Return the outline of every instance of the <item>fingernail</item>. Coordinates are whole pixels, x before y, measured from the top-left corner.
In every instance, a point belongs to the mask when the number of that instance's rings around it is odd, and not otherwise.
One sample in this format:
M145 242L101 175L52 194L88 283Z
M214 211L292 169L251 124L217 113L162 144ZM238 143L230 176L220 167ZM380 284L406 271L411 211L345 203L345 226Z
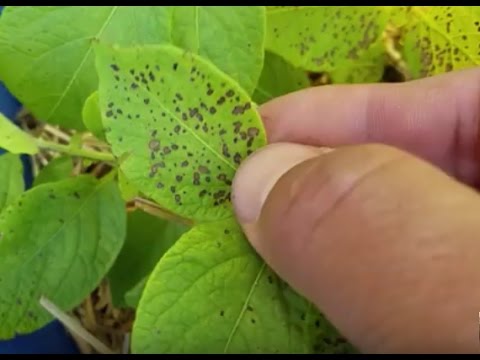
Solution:
M267 146L254 153L242 163L235 176L232 188L232 199L238 220L243 224L255 222L259 215L268 195L278 180L293 167L305 161L333 150L326 148L320 148L298 144L284 143L276 143Z

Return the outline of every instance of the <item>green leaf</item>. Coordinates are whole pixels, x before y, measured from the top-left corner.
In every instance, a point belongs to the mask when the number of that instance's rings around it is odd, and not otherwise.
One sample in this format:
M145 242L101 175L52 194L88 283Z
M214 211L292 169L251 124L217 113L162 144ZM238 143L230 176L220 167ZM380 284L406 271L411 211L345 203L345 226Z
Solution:
M10 6L4 10L0 24L0 76L10 90L39 118L45 121L80 130L84 129L81 115L84 102L97 86L97 79L94 67L94 55L92 49L92 39L96 38L125 45L132 44L157 43L170 37L170 26L171 10L167 7L103 6Z
M306 72L302 69L296 68L279 56L270 52L266 52L265 57L265 61L261 76L253 97L254 101L259 104L262 104L272 99L310 86L310 83Z
M69 128L83 130L82 109L86 99L97 87L97 78L94 67L94 57L92 49L93 39L99 39L106 42L125 46L145 44L171 43L175 34L183 32L198 39L199 51L247 87L253 89L260 73L263 58L264 20L262 7L201 7L194 18L185 18L181 14L189 9L180 10L180 16L174 15L175 7L171 6L8 6L3 13L0 25L0 77L15 96L40 119ZM194 44L190 38L185 44Z
M317 339L311 325L317 320L312 307L289 289L287 285L278 278L253 251L235 221L229 220L197 226L181 237L160 261L148 280L137 310L132 337L132 350L136 353L312 353Z
M118 170L118 185L123 199L127 202L133 200L139 193L139 192L136 187L132 185L130 181L127 179L122 170Z
M20 195L23 193L25 185L24 186L23 169L22 163L18 155L10 154L0 154L0 212L11 203Z
M128 156L122 163L121 167L129 181L144 194L158 203L164 208L187 218L203 221L232 217L230 201L230 188L232 179L240 161L256 149L266 144L266 137L259 115L244 90L210 63L196 55L172 46L148 46L132 48L121 48L99 45L97 49L97 67L100 79L100 106L108 140L116 157Z
M286 6L269 8L267 12L267 25L266 48L280 55L294 65L310 71L327 72L335 83L351 83L377 81L381 79L384 66L384 50L382 40L382 34L388 22L391 7L371 6Z
M43 295L63 309L68 311L79 304L99 283L113 263L123 244L125 233L126 219L124 206L114 182L99 182L91 176L87 175L59 182L45 184L34 188L24 193L4 211L0 215L0 339L10 338L17 334L29 333L40 328L51 321L51 317L39 304L39 299Z
M144 290L148 279L148 277L146 277L140 281L137 285L125 293L125 304L129 307L135 309L137 308Z
M250 94L255 90L263 65L265 29L265 10L263 6L176 6L174 10L173 44L198 54L210 60L220 69L238 82L240 86Z
M50 161L38 174L34 180L34 187L46 183L59 181L71 176L73 169L72 157L64 155L66 156L61 156Z
M101 113L100 112L98 101L98 91L95 91L88 97L83 108L82 115L83 121L86 128L94 135L99 139L103 140L105 139Z
M142 211L135 211L128 214L127 221L127 235L123 248L108 275L112 297L115 305L120 306L125 306L124 296L126 292L136 286L144 278L151 273L153 269L159 260L172 244L187 230L185 226L163 220L148 214Z
M1 113L0 114L0 148L2 148L13 154L34 154L38 152L38 148L35 142L35 139L25 132L19 128Z
M429 76L462 69L470 68L480 65L480 53L478 45L480 38L480 6L414 6L409 8L408 21L402 31L404 35L402 39L402 54L407 64L412 77L417 78Z

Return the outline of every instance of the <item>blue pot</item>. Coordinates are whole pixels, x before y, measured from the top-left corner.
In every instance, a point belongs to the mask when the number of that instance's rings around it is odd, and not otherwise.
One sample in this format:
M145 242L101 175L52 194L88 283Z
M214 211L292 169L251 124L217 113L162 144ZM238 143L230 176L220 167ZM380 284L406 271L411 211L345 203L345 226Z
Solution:
M28 335L18 336L10 341L0 341L0 354L78 354L79 352L74 342L59 322L54 321L38 331ZM6 90L4 86L0 83L0 112L12 120L20 109L20 103ZM25 183L27 188L31 187L32 183L32 170L30 158L23 155L22 159L24 166L24 173ZM0 149L0 156L4 152ZM0 5L0 14L3 9Z

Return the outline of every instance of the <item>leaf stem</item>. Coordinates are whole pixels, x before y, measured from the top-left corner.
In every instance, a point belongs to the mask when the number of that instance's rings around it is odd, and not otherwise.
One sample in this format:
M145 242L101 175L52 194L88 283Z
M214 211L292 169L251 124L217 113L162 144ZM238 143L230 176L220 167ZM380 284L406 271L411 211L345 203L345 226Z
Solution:
M154 203L145 199L138 197L134 198L134 204L135 208L139 209L154 216L161 218L165 220L172 221L188 226L193 226L193 222L191 220L180 217L174 214Z
M37 138L36 141L37 145L39 148L52 150L63 153L73 156L77 156L90 159L114 163L116 158L111 154L100 152L93 150L75 148L65 145L47 141Z

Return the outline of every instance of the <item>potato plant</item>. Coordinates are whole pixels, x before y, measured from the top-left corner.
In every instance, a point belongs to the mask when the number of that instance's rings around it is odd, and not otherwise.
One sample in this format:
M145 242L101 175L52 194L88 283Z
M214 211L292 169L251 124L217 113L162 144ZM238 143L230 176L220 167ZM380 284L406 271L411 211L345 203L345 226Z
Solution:
M356 351L329 322L321 312L277 276L250 247L234 217L230 200L232 180L238 167L247 156L268 143L257 107L276 97L312 86L311 75L320 74L333 83L382 82L387 65L407 80L479 65L480 56L480 7L269 6L222 7L210 6L8 6L0 18L0 79L24 106L30 117L20 116L16 125L0 115L0 146L9 153L0 156L0 339L8 339L37 330L52 320L52 313L41 304L43 298L66 313L75 309L104 281L108 282L114 306L135 311L135 319L131 333L131 353L348 353ZM34 187L25 190L19 154L32 155L36 167Z

